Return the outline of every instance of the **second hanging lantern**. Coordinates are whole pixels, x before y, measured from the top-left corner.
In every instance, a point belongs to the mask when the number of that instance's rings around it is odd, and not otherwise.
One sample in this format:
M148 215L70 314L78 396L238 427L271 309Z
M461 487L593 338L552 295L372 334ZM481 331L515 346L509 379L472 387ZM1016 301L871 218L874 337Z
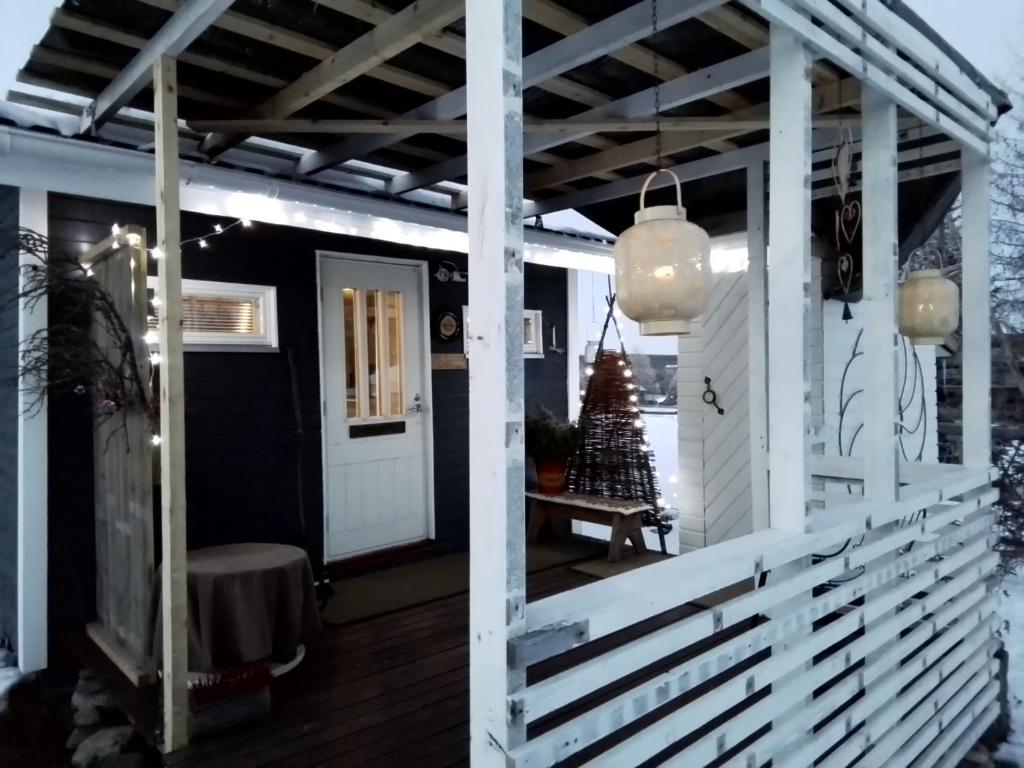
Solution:
M624 315L639 323L642 335L682 335L690 332L690 321L702 314L706 308L712 287L709 237L702 228L687 220L686 212L681 203L681 189L678 177L666 168L650 173L641 190L640 208L635 215L635 223L618 238L614 247L617 298ZM645 207L645 196L649 185L658 173L669 173L675 181L677 204Z

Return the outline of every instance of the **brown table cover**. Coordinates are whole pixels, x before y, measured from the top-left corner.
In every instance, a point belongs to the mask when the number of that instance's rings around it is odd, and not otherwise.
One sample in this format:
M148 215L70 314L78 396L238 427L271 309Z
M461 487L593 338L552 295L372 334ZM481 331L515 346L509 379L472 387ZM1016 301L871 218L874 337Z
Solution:
M317 632L320 624L311 566L304 551L294 546L265 543L242 543L188 551L187 564L189 670L199 672L222 670L244 663L267 659L284 662L293 657L299 643ZM156 583L153 659L158 663L162 643L159 576Z

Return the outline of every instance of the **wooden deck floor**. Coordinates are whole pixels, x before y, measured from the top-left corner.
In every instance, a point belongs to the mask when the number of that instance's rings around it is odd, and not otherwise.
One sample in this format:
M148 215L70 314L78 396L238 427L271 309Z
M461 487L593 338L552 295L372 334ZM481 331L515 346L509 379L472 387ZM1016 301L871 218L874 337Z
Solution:
M175 768L239 768L333 766L376 768L428 766L438 768L468 764L468 594L462 594L344 626L325 628L308 650L307 657L297 670L272 684L273 720L194 743L190 748L165 757L166 764ZM529 574L528 599L533 600L595 580L564 566Z

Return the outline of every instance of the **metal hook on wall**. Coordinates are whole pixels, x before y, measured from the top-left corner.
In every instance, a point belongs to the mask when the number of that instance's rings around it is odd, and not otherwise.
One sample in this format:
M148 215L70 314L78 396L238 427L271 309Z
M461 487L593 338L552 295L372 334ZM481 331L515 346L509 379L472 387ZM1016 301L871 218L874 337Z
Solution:
M702 401L716 409L719 415L724 415L725 412L723 408L718 405L716 392L711 387L711 377L705 377L704 380L706 388L702 396Z

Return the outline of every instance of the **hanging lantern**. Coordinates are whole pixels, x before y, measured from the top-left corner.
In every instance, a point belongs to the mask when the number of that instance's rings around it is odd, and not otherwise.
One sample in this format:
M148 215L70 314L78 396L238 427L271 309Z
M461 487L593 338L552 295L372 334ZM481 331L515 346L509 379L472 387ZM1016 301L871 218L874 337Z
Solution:
M947 278L937 269L911 271L899 290L899 332L916 345L942 345L945 337L955 331L959 323L959 296L956 284Z
M690 333L690 322L705 310L711 290L710 239L703 229L686 219L686 210L682 207L680 181L673 172L660 168L646 179L640 194L640 208L635 215L635 223L618 238L614 248L616 267L616 297L624 314L639 324L642 335L680 335ZM657 173L670 173L675 180L677 204L644 208L646 190Z

